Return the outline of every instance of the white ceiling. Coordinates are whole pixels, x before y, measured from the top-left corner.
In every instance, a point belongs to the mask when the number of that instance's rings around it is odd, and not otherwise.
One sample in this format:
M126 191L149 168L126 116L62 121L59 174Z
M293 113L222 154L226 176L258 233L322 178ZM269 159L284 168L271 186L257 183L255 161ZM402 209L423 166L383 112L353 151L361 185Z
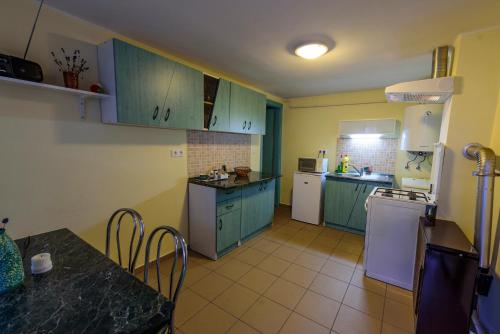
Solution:
M48 5L155 47L238 78L264 90L282 97L292 97L316 95L334 92L375 88L401 81L424 78L430 74L432 48L445 44L452 44L457 34L500 24L500 1L496 0L176 0L46 0ZM291 54L288 48L298 41L317 35L333 39L336 45L332 51L317 60L303 60Z

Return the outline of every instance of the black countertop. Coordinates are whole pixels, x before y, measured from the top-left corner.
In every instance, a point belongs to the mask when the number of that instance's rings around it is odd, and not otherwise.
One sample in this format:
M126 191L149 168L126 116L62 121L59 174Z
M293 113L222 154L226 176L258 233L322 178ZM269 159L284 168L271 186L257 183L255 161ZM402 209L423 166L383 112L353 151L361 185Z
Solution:
M125 271L98 251L67 229L61 229L31 237L30 245L24 260L25 280L23 285L7 293L0 296L0 334L36 333L155 333L168 323L171 305L167 299ZM53 269L47 273L35 276L31 275L30 263L32 255L49 251L53 264ZM22 251L24 238L15 241Z
M250 172L247 177L239 177L235 174L230 174L228 179L224 180L216 181L207 181L201 180L197 178L191 178L187 181L190 183L221 189L226 189L238 187L243 187L251 184L273 179L281 177L273 174L258 172Z
M327 178L346 179L364 182L388 183L394 184L394 175L389 174L377 173L365 174L361 176L358 176L357 173L328 173L326 176Z

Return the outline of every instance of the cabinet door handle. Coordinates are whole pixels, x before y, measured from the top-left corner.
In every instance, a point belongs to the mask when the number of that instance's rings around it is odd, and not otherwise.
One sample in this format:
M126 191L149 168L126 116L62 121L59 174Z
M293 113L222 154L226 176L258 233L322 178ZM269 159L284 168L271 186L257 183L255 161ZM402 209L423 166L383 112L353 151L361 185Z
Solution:
M230 208L234 207L234 202L233 204L227 205L226 204L226 209L232 209Z
M218 229L221 230L222 230L222 219L219 219L219 225Z
M169 108L168 108L164 118L164 121L167 122L170 116L171 109Z
M250 130L252 125L252 123L250 120L249 123L248 130Z
M358 189L359 185L359 183L358 183L354 191L355 193Z
M215 126L217 122L217 117L215 114L214 119L212 126Z
M243 130L245 130L247 122L245 120L242 127Z
M366 184L363 190L363 192L364 194L367 188L367 184Z
M156 120L157 117L159 112L159 106L156 106L154 109L153 115L152 119L155 120Z
M304 182L304 184L310 184L308 182Z

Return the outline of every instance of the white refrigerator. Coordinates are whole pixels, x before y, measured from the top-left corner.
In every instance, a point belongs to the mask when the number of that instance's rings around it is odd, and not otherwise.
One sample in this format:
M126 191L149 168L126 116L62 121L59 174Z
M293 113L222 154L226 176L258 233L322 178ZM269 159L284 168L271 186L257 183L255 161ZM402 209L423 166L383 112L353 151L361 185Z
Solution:
M312 224L319 225L323 222L323 201L325 181L325 173L317 173L295 172L294 177L293 188L292 211L292 219Z

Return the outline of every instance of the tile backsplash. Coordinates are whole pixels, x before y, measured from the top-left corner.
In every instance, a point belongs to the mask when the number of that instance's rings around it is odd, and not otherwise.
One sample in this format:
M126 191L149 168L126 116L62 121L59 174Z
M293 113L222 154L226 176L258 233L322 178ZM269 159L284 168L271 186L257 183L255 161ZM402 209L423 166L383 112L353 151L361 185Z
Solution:
M250 166L251 148L251 136L244 134L223 133L203 131L187 131L187 157L188 173L189 177L197 176L201 174L206 174L210 169L220 168L224 163L230 172L235 166Z
M338 138L337 141L337 149L336 164L329 169L334 170L340 161L340 156L347 154L349 157L351 164L359 168L371 166L374 172L393 174L395 175L397 151L399 147L399 139L378 139L370 140L360 139Z

